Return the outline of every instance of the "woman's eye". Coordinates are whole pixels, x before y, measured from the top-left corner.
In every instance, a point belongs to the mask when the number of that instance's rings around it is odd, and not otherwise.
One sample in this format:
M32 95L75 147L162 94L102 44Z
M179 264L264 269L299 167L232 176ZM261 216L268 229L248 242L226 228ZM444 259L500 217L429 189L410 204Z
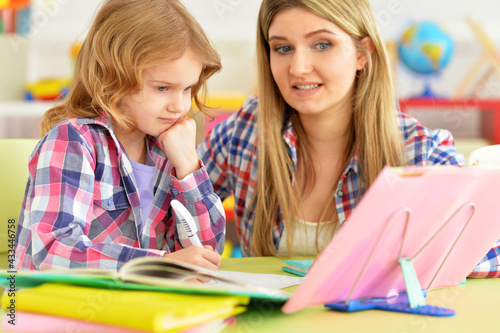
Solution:
M289 46L276 46L274 49L275 52L282 53L287 53L291 51L293 49Z
M161 92L165 91L169 88L165 87L157 87L157 89L160 93Z
M324 43L319 43L315 45L315 49L316 48L320 50L326 50L330 45L331 47L331 43L323 42Z

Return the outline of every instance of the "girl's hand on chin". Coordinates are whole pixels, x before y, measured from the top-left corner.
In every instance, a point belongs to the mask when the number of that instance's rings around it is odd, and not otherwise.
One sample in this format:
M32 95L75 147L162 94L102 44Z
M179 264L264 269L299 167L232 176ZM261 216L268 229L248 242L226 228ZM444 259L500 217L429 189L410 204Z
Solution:
M174 167L176 172L176 176L178 179L182 179L189 174L199 169L200 165L196 150L196 122L192 119L184 118L180 118L177 122L172 125L169 129L159 135L160 146L166 155L167 158Z

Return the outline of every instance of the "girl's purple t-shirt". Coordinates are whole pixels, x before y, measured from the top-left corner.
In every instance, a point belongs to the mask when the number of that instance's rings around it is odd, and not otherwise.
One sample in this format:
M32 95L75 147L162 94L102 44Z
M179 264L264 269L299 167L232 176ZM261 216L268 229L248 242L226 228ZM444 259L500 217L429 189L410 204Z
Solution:
M146 163L142 164L130 159L136 181L139 194L141 209L141 220L138 226L139 233L142 233L142 229L146 221L149 214L154 197L154 182L157 170L156 164L151 157L148 148L146 159Z

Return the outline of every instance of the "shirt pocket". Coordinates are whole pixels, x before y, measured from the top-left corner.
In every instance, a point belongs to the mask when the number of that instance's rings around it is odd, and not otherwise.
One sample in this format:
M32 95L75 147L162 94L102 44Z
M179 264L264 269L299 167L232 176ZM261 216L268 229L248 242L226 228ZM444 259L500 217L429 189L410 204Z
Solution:
M105 183L100 183L95 185L94 203L99 206L108 211L123 209L130 207L130 204L127 197L125 190L122 186L115 186Z

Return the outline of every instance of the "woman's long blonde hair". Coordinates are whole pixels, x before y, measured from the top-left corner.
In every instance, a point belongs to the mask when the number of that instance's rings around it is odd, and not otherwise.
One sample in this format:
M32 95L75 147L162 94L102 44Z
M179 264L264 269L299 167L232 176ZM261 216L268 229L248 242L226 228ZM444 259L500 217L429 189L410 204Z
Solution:
M295 220L298 215L298 198L292 187L291 175L294 169L288 147L283 139L283 129L285 118L285 108L290 109L290 116L297 134L297 162L303 172L302 179L314 180L314 170L309 156L304 132L295 111L286 104L273 78L270 67L270 49L268 43L268 31L274 16L280 11L297 7L303 8L335 24L351 36L357 48L366 55L368 61L365 67L365 76L356 79L353 101L353 112L351 140L344 157L344 170L354 153L358 153L361 172L361 181L360 188L368 188L385 165L397 166L405 164L403 140L398 128L396 117L395 95L388 55L376 25L372 10L367 0L263 0L258 17L257 38L258 82L259 108L258 114L259 166L252 243L252 254L257 255L275 255L277 251L272 238L273 228L278 228L277 223L281 215L288 233L287 245L293 256L293 237L295 230ZM375 49L372 54L361 45L360 40L368 35L374 43ZM330 199L322 214L323 219L330 204L335 204L333 190ZM307 184L300 184L301 190L307 189ZM335 222L338 223L338 217L334 216Z
M180 58L189 48L204 64L199 82L192 90L195 103L200 110L204 111L203 97L205 93L207 79L221 68L220 57L214 49L199 24L178 0L106 0L99 9L87 36L77 57L74 76L69 88L69 94L61 104L47 111L43 116L40 129L43 137L57 122L74 117L98 117L104 112L114 125L124 129L131 129L133 122L119 111L119 104L122 98L132 90L142 86L141 74L144 69L166 61Z

